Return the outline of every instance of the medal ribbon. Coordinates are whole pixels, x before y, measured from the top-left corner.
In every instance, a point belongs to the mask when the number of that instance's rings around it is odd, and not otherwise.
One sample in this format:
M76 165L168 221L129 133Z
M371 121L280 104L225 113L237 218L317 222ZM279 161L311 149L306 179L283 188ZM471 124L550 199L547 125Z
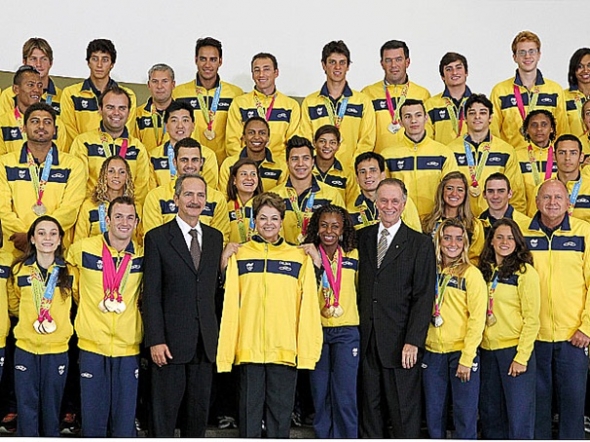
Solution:
M568 214L571 216L575 207L579 193L582 182L582 178L580 175L580 179L574 184L572 191L570 195L569 200Z
M451 274L445 274L441 281L441 274L437 271L437 281L435 285L435 295L434 312L434 316L436 317L440 316L440 309L443 303L444 299L444 294L449 283L452 278Z
M15 106L14 111L14 116L16 120L22 138L25 142L27 141L27 137L26 133L24 129L24 125L23 116L20 112L17 106Z
M338 112L336 114L336 110L332 101L329 97L324 97L325 104L328 112L328 114L331 124L339 128L345 115L348 101L348 97L344 97L339 104Z
M50 275L47 284L45 284L41 273L37 268L33 268L31 284L32 284L33 299L36 310L38 313L38 318L39 324L45 320L52 322L53 320L50 314L50 310L59 274L59 267L54 266L53 270Z
M321 256L322 266L325 268L322 276L322 284L325 289L329 285L333 294L334 302L331 304L329 295L325 298L325 307L329 309L330 303L333 307L339 307L339 299L341 290L342 276L342 250L339 245L336 252L337 258L335 263L336 267L336 278L334 275L334 270L328 257L321 243L319 246L319 251Z
M526 118L527 112L525 112L524 105L521 93L520 94L520 89L518 85L513 85L513 91L514 95L520 115L523 120ZM527 110L529 112L535 109L538 98L539 88L535 87L531 93L527 92L529 99Z
M466 100L464 96L460 103L457 109L451 99L445 97L447 111L452 122L453 128L456 132L456 137L460 137L464 119L464 107Z
M485 165L489 156L489 152L491 147L491 141L484 146L482 153L477 165L475 163L475 159L471 150L471 146L465 136L464 141L464 145L466 157L468 165L471 182L471 186L475 188L479 187L479 181Z
M272 111L274 107L274 103L277 95L276 93L273 95L270 103L268 108L265 111L261 101L258 97L258 96L255 90L254 93L254 98L257 111L258 115L262 118L265 118L266 121L269 121Z
M214 121L220 98L221 90L221 81L215 90L213 100L211 104L211 108L209 109L201 88L196 86L197 97L201 111L207 124L207 128L210 132L212 129Z
M488 302L488 308L486 313L488 317L489 316L493 315L494 294L497 286L498 284L498 271L496 270L493 277L490 288L489 287Z
M298 223L298 225L301 229L301 233L304 237L306 235L307 227L309 223L310 217L306 217L305 214L310 214L312 211L315 198L315 193L311 192L307 200L304 212L302 213L298 203L298 197L296 191L293 189L289 188L289 199L296 215Z
M35 192L37 196L36 205L41 206L44 192L49 176L53 160L53 148L51 148L46 156L41 178L39 175L39 169L31 152L27 148L27 157L28 167Z
M387 107L391 117L393 124L399 124L399 118L397 118L397 111L402 107L406 100L409 87L409 80L404 86L401 93L400 97L396 101L395 109L393 105L393 100L389 92L386 82L384 80L384 89L386 97L386 101Z
M107 230L106 218L107 212L106 203L102 202L104 203L99 204L98 208L100 232L104 234Z
M47 104L51 106L52 102L53 96L52 94L47 93L45 101L46 103Z
M156 145L159 146L162 142L164 136L166 132L166 127L163 123L163 119L161 115L157 111L156 107L154 103L152 103L151 110L152 129L154 133L154 136L156 141ZM162 124L162 133L160 136L159 132L160 121Z
M110 299L119 302L123 302L122 293L125 287L130 270L129 264L131 260L131 253L125 253L123 258L119 262L117 268L115 266L112 255L107 244L103 242L102 258L103 264L103 280L104 300Z
M540 183L541 179L540 178L540 174L538 166L536 161L535 158L534 152L531 144L529 144L527 149L529 156L529 162L531 166L533 177L533 178L535 185L541 184Z
M250 240L252 232L254 231L254 218L250 217L247 233L244 223L246 208L245 206L240 207L238 200L234 200L234 209L236 216L240 238L240 242L243 243Z
M553 171L554 157L554 149L552 145L551 144L548 148L548 156L546 164L545 173L545 180L549 180L551 177Z
M116 154L116 144L114 139L113 141L113 150L111 150L111 146L109 142L105 133L101 133L101 141L106 158L110 158ZM128 139L123 139L118 155L125 159L126 159L126 155L128 148Z
M170 141L168 141L167 144L166 148L166 152L168 159L169 172L170 174L171 179L172 179L176 176L177 172L176 167L175 167L173 162L174 158L174 149Z

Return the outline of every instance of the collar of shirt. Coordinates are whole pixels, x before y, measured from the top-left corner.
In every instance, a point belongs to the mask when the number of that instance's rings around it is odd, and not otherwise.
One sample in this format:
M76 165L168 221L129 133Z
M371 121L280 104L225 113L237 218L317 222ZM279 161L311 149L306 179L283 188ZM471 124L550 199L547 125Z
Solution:
M387 237L387 243L388 249L398 231L401 226L401 217L395 224L387 228L380 221L379 225L377 239L377 243L381 237L381 233L384 229L389 231L389 235Z
M177 214L175 218L182 233L188 248L190 251L190 246L192 241L192 237L189 232L194 229L190 225L183 220ZM198 234L197 238L202 249L202 230L200 220L194 228L196 229Z

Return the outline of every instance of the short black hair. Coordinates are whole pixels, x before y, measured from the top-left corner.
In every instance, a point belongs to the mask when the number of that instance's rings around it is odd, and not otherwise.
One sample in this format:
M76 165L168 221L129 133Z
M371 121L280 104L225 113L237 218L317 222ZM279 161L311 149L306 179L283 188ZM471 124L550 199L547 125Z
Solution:
M115 204L120 204L133 206L134 208L135 214L137 218L137 211L135 206L135 202L133 198L129 196L118 196L110 202L107 210L107 214L110 219L112 212L112 211Z
M307 138L295 135L288 140L286 144L286 158L288 162L291 151L296 148L307 147L310 151L310 153L313 157L314 153L314 147L311 141Z
M500 172L494 172L487 177L484 184L484 192L487 187L488 182L494 180L502 181L506 182L507 186L507 191L511 191L511 186L510 181L506 175Z
M489 110L489 114L492 115L493 113L493 105L491 101L487 98L485 94L471 94L465 103L465 110L468 110L476 103L482 104L484 106Z
M466 57L458 53L454 52L447 52L441 59L439 65L439 72L441 77L444 77L444 68L449 64L454 62L459 61L463 64L466 73L468 73L468 66Z
M222 58L222 45L220 41L214 38L210 37L203 37L205 38L201 38L197 39L195 49L195 56L198 56L199 50L203 47L210 46L216 48L218 52L219 58Z
M57 114L52 106L44 102L40 102L32 104L28 107L24 114L24 124L26 124L30 117L33 112L38 111L44 111L50 114L53 120L54 124L56 123Z
M109 93L116 95L123 95L127 98L129 111L132 105L131 98L129 94L126 90L115 84L112 84L103 91L98 98L98 105L101 109L103 105L104 97Z
M403 49L403 51L405 58L409 58L409 49L407 45L404 41L396 40L389 40L383 44L380 50L380 55L381 59L383 59L383 55L386 50L399 49Z
M401 113L404 107L417 105L421 106L425 114L426 112L426 111L424 103L422 100L407 98L400 108L399 112Z
M358 155L355 160L355 174L359 173L358 172L358 167L362 162L372 160L376 160L379 166L380 172L385 172L385 162L384 158L381 154L371 151L367 151L369 152L364 152Z
M23 78L25 74L30 72L36 74L36 75L40 75L40 74L33 66L27 65L23 65L18 68L13 77L13 85L17 85L20 86Z
M115 47L112 41L107 39L95 39L90 42L87 47L86 52L86 62L90 61L90 59L93 53L100 52L108 53L110 56L112 64L116 63L117 52Z
M572 134L562 134L555 140L554 145L554 150L557 151L558 145L560 143L566 141L571 141L576 142L580 153L582 153L583 149L582 143L578 137Z
M251 64L251 68L255 60L266 58L270 59L272 63L275 70L278 69L278 63L276 58L273 54L264 52L261 52L256 54L252 57Z
M188 103L181 101L173 100L170 104L166 109L164 115L164 125L168 122L171 113L181 110L187 110L193 123L195 122L194 111L192 107Z
M199 155L203 156L202 155L202 147L200 143L196 140L190 137L186 137L178 141L174 147L174 158L177 159L180 148L197 148L199 151Z
M347 65L350 65L351 61L350 56L350 52L346 44L341 40L337 41L332 41L328 43L323 47L322 51L322 55L321 62L326 63L328 58L331 54L336 53L344 55L347 59Z

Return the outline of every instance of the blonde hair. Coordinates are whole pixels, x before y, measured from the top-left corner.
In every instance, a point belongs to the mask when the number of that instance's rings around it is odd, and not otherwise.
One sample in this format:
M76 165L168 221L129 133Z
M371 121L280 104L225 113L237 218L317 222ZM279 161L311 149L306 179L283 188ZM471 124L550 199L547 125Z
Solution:
M440 224L435 233L435 250L438 268L442 270L443 266L443 259L441 251L440 243L444 235L445 228L454 227L461 229L463 240L463 249L459 257L449 266L449 271L453 276L462 277L467 269L471 265L470 263L468 254L469 246L469 241L465 225L459 220L454 218L450 218L445 220Z
M422 222L423 230L426 233L433 232L439 220L444 217L445 203L443 196L444 188L449 181L454 179L458 179L462 181L465 188L465 197L463 202L458 209L458 217L463 223L469 234L473 233L475 227L474 216L470 207L469 195L468 193L469 187L467 179L463 173L457 171L453 171L444 176L437 188L434 207L430 214L426 215Z
M523 42L532 42L536 44L539 51L541 50L541 42L538 36L534 33L530 31L520 31L515 37L512 42L511 48L514 56L516 53L516 48L518 43Z
M110 202L108 198L108 190L107 179L108 167L113 160L120 160L124 163L126 171L126 181L123 190L123 196L134 197L134 187L132 173L128 163L125 159L118 155L115 155L108 158L103 162L96 185L92 194L91 198L94 203L106 203Z

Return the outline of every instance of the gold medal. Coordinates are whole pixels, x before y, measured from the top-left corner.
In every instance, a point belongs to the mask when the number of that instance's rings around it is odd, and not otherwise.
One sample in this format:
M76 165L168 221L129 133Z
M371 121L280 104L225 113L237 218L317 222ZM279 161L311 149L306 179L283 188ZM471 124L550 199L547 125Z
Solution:
M302 244L305 238L305 237L301 232L297 237L298 244Z
M388 130L393 134L395 134L401 129L401 125L397 122L391 122L388 126Z
M488 313L486 319L486 325L490 327L496 324L497 323L497 319L496 319L494 314L492 313Z
M438 315L433 315L432 319L431 321L434 326L438 328L438 327L442 326L443 322L444 322L442 316Z
M39 204L34 204L32 207L33 212L38 216L41 216L46 214L47 212L47 210L43 203Z
M472 197L476 198L480 196L481 194L481 190L479 186L470 186L469 189L469 193Z
M343 315L344 311L342 307L339 304L338 306L334 308L334 310L333 317L337 318Z
M213 141L211 140L215 139L216 135L215 131L212 129L206 129L204 132L204 136L210 141Z
M332 317L332 313L331 312L330 307L325 307L321 309L321 315L326 318L330 318Z

